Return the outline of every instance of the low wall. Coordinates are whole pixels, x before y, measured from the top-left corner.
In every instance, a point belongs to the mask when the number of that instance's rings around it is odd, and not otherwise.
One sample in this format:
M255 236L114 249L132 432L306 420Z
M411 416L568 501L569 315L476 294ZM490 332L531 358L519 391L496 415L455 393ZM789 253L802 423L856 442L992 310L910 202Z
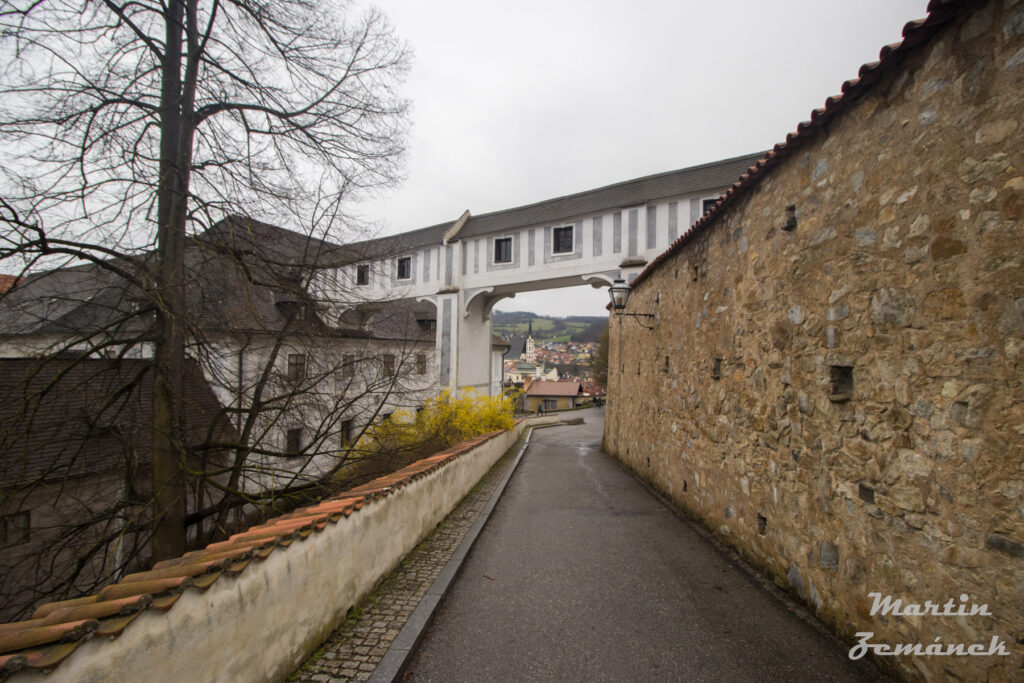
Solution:
M74 626L93 636L0 657L0 674L18 669L11 681L41 680L48 661L60 667L55 673L60 680L191 681L276 681L284 679L323 641L353 607L445 517L519 437L530 421L520 421L513 430L484 435L321 503L286 515L176 560L158 564L152 571L129 577L89 598L43 606L33 622L24 622L20 633ZM125 616L107 614L118 600L139 608L140 595L146 598L140 609ZM0 639L11 634L11 624L0 627ZM74 650L59 658L59 648ZM72 627L64 637L77 635Z

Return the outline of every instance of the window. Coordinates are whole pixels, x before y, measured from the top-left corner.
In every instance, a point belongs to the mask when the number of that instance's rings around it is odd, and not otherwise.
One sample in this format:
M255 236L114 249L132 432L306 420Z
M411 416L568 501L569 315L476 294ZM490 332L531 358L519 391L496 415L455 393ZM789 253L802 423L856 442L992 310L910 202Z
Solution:
M381 416L381 424L386 423L391 421L393 414L394 413L389 412L387 413L383 413Z
M351 354L344 354L342 358L342 365L341 372L342 378L351 378L354 376L355 366L355 356Z
M836 403L840 403L848 401L852 398L853 392L853 367L849 366L841 366L835 365L830 367L830 385L831 383L830 401Z
M293 428L286 431L286 455L298 455L301 453L303 446L303 432L302 428Z
M704 199L702 203L702 214L706 214L718 201L719 197L708 199Z
M352 445L352 439L353 419L346 419L341 422L339 429L340 443L342 448Z
M5 546L18 544L28 542L30 537L30 514L27 510L6 515L0 517L0 546Z
M392 354L385 354L382 359L383 365L383 369L386 376L394 376L396 364L395 363L395 356Z
M411 257L402 257L397 259L397 279L402 280L406 280L411 278Z
M370 268L368 264L357 265L356 278L356 285L363 286L369 285L370 273Z
M552 410L556 410L558 406L557 403L557 399L544 399L543 404L544 402L544 407L545 411Z
M553 236L552 252L556 254L566 253L570 253L574 251L573 242L573 226L558 227L553 229Z
M288 371L287 375L289 380L296 381L300 381L306 378L306 356L303 354L289 354L288 359Z
M496 238L494 244L494 263L499 264L512 262L512 237Z
M425 354L416 354L416 374L423 375L427 373L427 362Z

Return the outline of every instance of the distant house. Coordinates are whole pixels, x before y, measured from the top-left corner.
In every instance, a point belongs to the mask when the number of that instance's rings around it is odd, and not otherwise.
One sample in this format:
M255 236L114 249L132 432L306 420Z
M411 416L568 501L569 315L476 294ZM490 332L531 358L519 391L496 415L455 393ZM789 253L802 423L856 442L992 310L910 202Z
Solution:
M553 381L558 379L557 369L553 367L547 370L543 364L534 364L519 360L509 362L506 368L506 379L510 380L512 384L519 386L524 385L527 380L532 379L549 380Z
M580 405L583 394L583 389L581 383L577 381L533 381L526 392L526 411L535 412L540 405L546 411L571 409Z

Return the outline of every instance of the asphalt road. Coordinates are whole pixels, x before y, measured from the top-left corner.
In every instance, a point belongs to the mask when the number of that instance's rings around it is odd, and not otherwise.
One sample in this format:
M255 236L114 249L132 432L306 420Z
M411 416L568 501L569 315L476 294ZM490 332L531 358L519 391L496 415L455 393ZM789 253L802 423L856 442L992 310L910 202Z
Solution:
M795 616L783 603L766 592L684 521L669 510L613 459L600 451L603 409L582 411L586 424L536 430L524 458L467 559L404 676L411 681L872 681L872 672L853 666L843 649Z

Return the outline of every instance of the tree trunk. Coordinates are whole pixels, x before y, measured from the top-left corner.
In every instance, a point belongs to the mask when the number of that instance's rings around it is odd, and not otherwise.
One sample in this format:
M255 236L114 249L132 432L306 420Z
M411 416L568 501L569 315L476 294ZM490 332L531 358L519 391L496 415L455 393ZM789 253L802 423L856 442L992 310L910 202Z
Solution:
M183 0L169 0L165 12L166 36L163 60L160 123L160 177L157 191L158 225L157 248L157 269L153 292L157 310L154 360L152 461L154 493L154 531L152 543L153 560L157 561L180 555L185 551L185 489L182 405L184 368L184 307L185 175L189 170L179 166L182 143L182 45L184 6Z

